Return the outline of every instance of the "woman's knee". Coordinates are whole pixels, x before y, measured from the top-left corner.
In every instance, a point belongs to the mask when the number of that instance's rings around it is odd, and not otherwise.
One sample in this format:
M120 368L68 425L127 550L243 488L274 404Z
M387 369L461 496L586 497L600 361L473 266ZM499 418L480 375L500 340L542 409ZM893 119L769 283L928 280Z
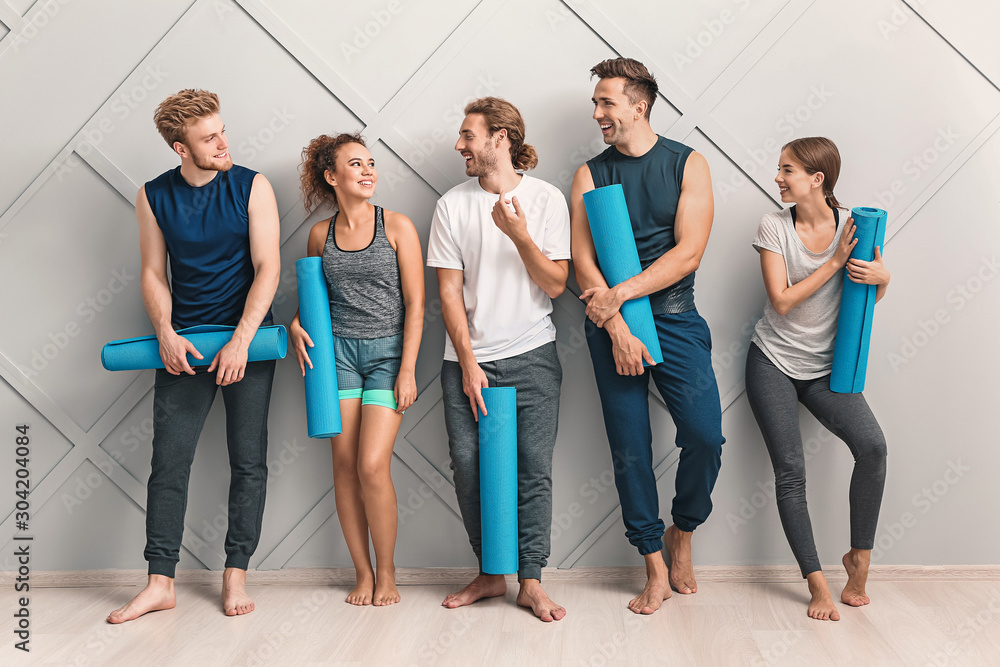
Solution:
M374 457L362 458L358 460L357 467L357 475L362 487L375 489L383 487L387 484L391 484L390 462Z

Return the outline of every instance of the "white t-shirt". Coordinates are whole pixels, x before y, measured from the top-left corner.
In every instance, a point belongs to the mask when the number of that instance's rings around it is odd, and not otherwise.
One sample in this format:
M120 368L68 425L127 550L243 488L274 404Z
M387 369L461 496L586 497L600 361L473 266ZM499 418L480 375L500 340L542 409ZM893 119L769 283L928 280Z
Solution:
M840 270L810 296L784 316L779 315L768 300L765 305L764 316L758 321L752 339L777 368L790 377L803 380L818 378L831 372L834 346L845 270ZM792 208L764 215L752 244L758 251L764 249L783 255L788 288L809 277L835 254L851 210L842 208L837 212L838 222L836 232L829 246L821 252L815 253L805 247L796 231L792 214Z
M556 332L550 317L552 306L550 298L531 278L514 244L494 223L491 213L499 195L486 192L479 184L478 178L473 178L450 190L437 201L428 244L427 266L463 270L463 294L468 320L472 350L478 363L517 356L554 340ZM569 213L565 198L559 189L534 177L523 175L519 184L505 195L509 201L516 196L525 215L530 237L545 256L552 260L567 260L571 258ZM446 360L459 361L453 343L448 336L444 354Z

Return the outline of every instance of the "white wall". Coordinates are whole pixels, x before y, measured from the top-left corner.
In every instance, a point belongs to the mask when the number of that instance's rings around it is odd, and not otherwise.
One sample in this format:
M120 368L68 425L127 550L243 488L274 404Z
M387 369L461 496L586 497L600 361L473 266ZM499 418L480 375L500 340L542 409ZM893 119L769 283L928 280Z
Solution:
M4 128L0 182L0 474L2 567L12 569L14 424L30 424L34 569L143 568L145 483L149 470L153 373L107 373L99 366L99 348L107 340L151 332L138 289L139 254L132 202L138 186L177 163L150 121L157 102L183 87L204 87L220 93L234 160L264 173L274 184L282 217L283 276L274 314L286 324L296 309L293 261L304 254L308 224L296 186L300 149L319 133L362 130L381 168L378 203L411 216L425 242L435 199L465 176L452 146L465 100L484 94L503 96L520 106L541 159L537 174L568 191L572 170L603 147L591 114L589 67L617 53L642 59L658 77L663 95L652 112L655 130L704 152L712 167L717 210L712 238L697 280L697 303L712 328L727 442L712 517L699 531L695 557L702 564L791 564L774 508L769 461L742 391L745 347L764 298L751 238L762 213L778 208L772 178L779 145L795 136L826 135L837 141L845 161L837 196L849 205L880 205L890 212L886 260L894 279L876 317L866 395L888 438L890 459L876 561L899 564L997 563L995 471L1000 463L994 424L1000 368L994 337L1000 323L1000 201L1000 57L993 32L1000 10L985 0L901 2L897 0L714 0L703 2L616 0L380 0L367 4L266 0L172 0L120 3L103 0L0 0L0 126ZM568 291L554 308L566 373L555 465L552 564L562 567L639 564L623 533L589 356L580 332L584 309ZM271 410L271 472L262 540L251 565L260 568L350 565L333 504L329 445L306 436L302 385L292 358L279 363ZM428 318L418 369L420 400L407 412L396 445L393 472L401 508L398 566L456 566L473 564L451 486L438 376L444 336L433 273L428 271ZM228 470L221 405L214 406L195 460L181 567L222 567ZM821 559L834 564L848 545L847 491L852 461L847 449L803 412L801 429L809 450L809 496ZM676 453L670 417L655 393L651 401L662 510L668 518Z

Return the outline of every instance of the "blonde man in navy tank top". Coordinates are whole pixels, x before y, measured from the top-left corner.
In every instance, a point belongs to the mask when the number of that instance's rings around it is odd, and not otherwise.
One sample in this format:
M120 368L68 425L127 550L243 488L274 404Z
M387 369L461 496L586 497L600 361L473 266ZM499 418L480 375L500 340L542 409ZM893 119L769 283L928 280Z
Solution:
M316 137L303 152L301 186L307 211L323 204L336 209L335 216L314 224L307 241L307 255L321 257L329 291L343 431L331 440L337 513L356 572L356 586L345 599L349 604L384 606L399 602L393 559L397 530L398 509L390 469L394 443L404 412L416 399L415 365L422 335L424 294L422 256L416 228L407 216L368 203L377 185L378 171L363 139L355 133ZM304 376L306 363L312 367L307 351L313 344L297 313L289 328L291 343ZM368 537L375 548L376 565L373 570Z
M653 614L674 589L685 595L697 592L691 556L691 535L712 511L711 494L720 468L722 443L720 399L711 360L711 336L694 303L694 275L707 245L713 218L711 180L707 160L689 147L655 134L648 120L658 90L655 80L642 63L624 57L601 62L590 71L600 78L593 95L594 117L609 148L577 169L571 190L572 246L575 271L587 308L586 331L602 406L627 538L644 558L648 577L644 590L627 605L633 613ZM664 362L648 368L677 428L676 444L681 450L677 468L671 525L666 531L659 515L658 492L652 466L652 437L648 408L648 380L642 363L654 361L641 341L632 335L618 310L625 301L648 295ZM639 275L610 288L599 267L583 200L584 192L617 183L622 184L642 269ZM661 554L664 538L671 563L669 570Z
M158 338L165 368L157 370L154 387L154 432L147 504L145 557L149 564L148 585L132 600L109 615L108 622L122 623L152 611L175 607L174 577L183 532L189 473L200 431L220 386L226 406L228 447L231 470L222 596L225 615L242 615L255 609L245 590L246 570L259 539L267 477L267 418L275 361L248 362L248 347L258 327L270 319L270 307L278 282L280 268L278 212L273 192L266 177L232 163L216 94L190 88L167 98L158 106L154 118L158 131L180 158L182 165L145 184L139 191L136 204L142 261L141 284L144 303ZM175 329L203 324L236 326L232 339L212 360L205 359L189 340L175 333ZM200 362L191 366L187 360L188 352Z

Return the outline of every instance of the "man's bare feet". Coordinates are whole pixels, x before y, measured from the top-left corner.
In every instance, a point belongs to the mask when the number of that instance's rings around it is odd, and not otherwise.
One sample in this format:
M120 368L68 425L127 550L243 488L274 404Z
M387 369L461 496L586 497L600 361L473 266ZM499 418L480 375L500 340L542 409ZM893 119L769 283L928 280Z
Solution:
M365 571L356 570L356 586L348 595L345 600L347 603L359 606L370 605L373 599L373 592L375 585L375 578L374 574L371 570Z
M632 599L627 607L636 614L651 614L660 608L662 602L672 596L670 585L670 574L661 552L657 552L644 556L646 563L647 581L640 595Z
M811 599L807 612L809 617L818 620L827 620L840 621L840 615L832 598L825 576L821 571L809 573L807 578Z
M398 592L394 578L394 568L390 568L385 570L380 569L377 576L372 603L375 606L388 606L399 602L401 598Z
M246 570L233 567L226 567L223 574L222 597L224 611L227 616L243 615L252 612L255 606L251 598L247 595L245 587L246 581Z
M448 608L456 608L471 604L482 598L503 596L506 592L506 582L503 575L494 575L480 574L469 584L457 593L449 594L441 604Z
M520 588L516 601L518 605L532 609L533 613L544 622L558 621L566 616L566 609L551 600L542 588L538 579L521 579Z
M847 572L849 579L841 595L842 602L851 606L857 607L869 604L870 600L865 591L866 584L870 563L871 550L861 550L852 548L848 553L843 556L842 561Z
M176 606L176 597L174 587L174 579L163 575L151 574L148 578L147 586L125 605L111 612L106 619L108 623L117 624L132 620L146 613L153 611L171 609Z
M670 585L678 592L684 594L692 594L697 592L697 585L694 574L691 547L692 532L681 531L676 525L671 525L666 531L664 536L666 546L670 560L669 571L669 577Z

